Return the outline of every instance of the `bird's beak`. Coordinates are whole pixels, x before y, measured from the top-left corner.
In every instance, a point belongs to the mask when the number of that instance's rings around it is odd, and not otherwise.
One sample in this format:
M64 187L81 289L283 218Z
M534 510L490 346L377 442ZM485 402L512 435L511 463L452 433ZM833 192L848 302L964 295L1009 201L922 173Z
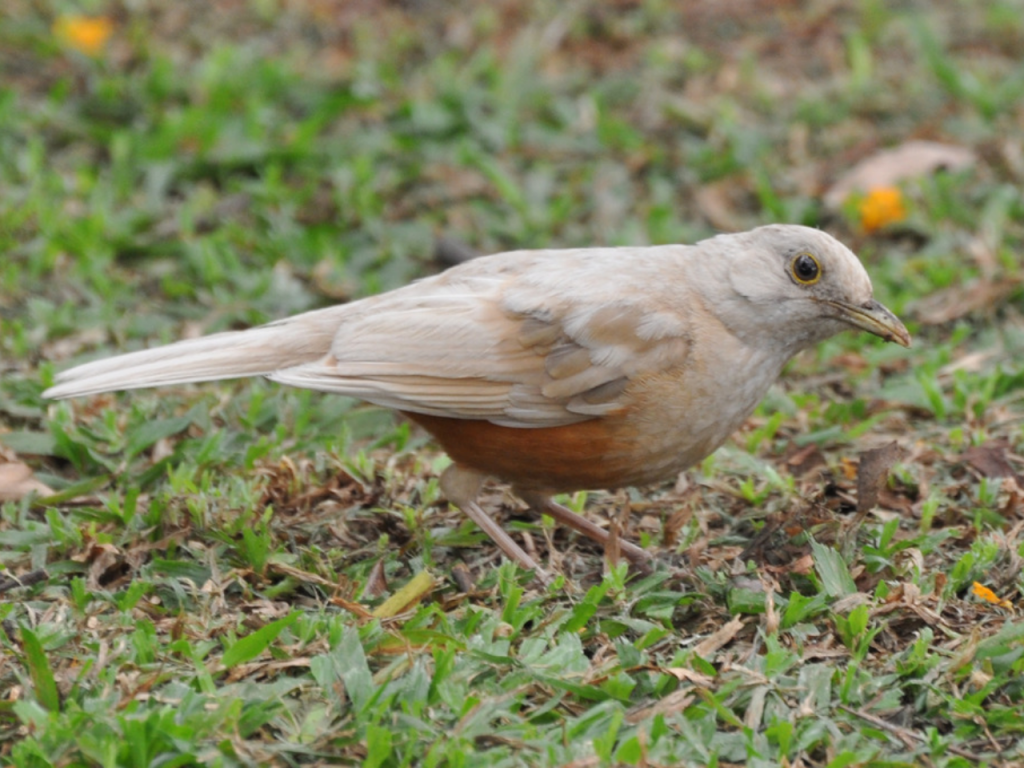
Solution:
M876 300L872 299L864 305L855 305L840 301L828 301L832 306L839 311L839 317L852 325L889 341L909 348L911 344L911 337L904 325L890 310Z

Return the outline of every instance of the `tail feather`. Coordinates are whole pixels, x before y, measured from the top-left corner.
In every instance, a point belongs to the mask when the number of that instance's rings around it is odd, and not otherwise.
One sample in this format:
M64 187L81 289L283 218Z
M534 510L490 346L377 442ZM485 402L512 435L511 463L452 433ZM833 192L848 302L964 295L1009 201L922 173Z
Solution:
M293 366L312 362L328 354L339 324L338 311L344 307L333 308L311 312L247 330L225 332L95 361L72 368L57 375L56 384L42 394L47 398L62 399L106 392L262 375Z

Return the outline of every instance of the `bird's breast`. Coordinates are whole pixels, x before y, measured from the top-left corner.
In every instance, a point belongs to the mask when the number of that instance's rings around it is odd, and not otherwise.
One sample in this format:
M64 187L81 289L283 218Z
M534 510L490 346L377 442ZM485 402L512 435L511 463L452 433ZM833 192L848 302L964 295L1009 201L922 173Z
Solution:
M488 421L450 418L412 413L405 414L428 430L455 461L524 489L551 493L647 484L668 479L705 458L727 439L747 418L776 377L781 366L765 360L726 355L729 364L723 366L721 356L690 358L687 366L638 377L630 382L624 399L627 405L615 414L557 427L521 428L496 425Z

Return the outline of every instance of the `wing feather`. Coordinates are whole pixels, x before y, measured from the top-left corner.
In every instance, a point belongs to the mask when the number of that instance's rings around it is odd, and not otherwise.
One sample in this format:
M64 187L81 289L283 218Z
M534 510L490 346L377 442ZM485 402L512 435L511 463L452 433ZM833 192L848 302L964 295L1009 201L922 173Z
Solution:
M629 405L629 382L635 378L683 364L689 351L688 320L685 303L658 296L659 275L639 270L622 270L631 249L588 249L584 251L512 253L486 260L486 269L473 261L435 277L365 302L362 311L348 313L340 324L329 354L320 359L273 372L268 378L287 384L348 395L396 409L444 417L487 420L511 427L541 427L572 423L619 411ZM585 280L587 291L578 290Z

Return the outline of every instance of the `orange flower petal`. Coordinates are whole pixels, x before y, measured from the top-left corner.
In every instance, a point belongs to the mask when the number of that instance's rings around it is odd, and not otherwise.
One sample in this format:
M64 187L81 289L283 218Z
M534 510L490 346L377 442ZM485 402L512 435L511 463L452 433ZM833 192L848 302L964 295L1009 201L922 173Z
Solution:
M113 22L107 17L89 17L73 15L65 15L59 17L55 22L52 30L55 37L65 45L87 55L94 56L100 53L113 32Z
M862 226L866 232L873 232L891 223L904 220L906 216L906 211L901 191L895 187L879 187L871 190L859 205L859 210Z
M998 604L1001 602L997 595L992 590L978 582L973 583L972 591L974 595L986 601L994 604Z
M1010 600L999 598L992 590L977 582L973 582L972 591L974 595L985 601L1011 611L1013 610L1013 606Z

